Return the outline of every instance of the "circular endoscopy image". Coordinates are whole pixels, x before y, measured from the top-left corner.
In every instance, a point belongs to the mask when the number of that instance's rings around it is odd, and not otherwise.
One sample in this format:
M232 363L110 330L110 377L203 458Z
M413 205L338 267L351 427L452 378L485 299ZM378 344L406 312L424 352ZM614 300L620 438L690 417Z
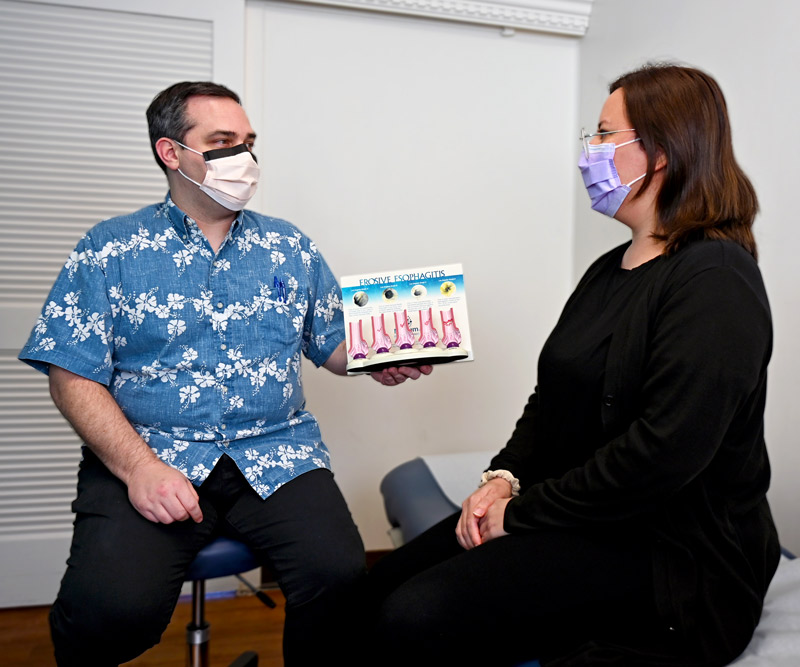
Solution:
M383 293L383 299L388 302L395 301L398 297L398 293L396 289L392 288L387 288Z
M358 291L360 292L355 293L353 297L353 301L357 306L362 307L368 304L369 298L366 292L362 291Z
M446 281L441 285L440 289L441 293L445 296L450 296L454 294L456 290L456 286L454 282L450 281Z
M416 298L422 298L427 294L427 290L425 286L420 284L421 285L416 285L412 287L411 291L412 295Z

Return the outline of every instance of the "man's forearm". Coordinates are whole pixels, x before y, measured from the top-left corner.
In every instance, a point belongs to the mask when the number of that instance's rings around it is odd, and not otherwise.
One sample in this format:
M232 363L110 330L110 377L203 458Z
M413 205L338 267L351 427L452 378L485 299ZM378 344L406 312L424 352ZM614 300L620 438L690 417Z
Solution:
M54 402L79 435L112 473L127 485L129 499L134 508L148 520L163 523L191 519L199 523L203 518L197 494L191 482L181 472L160 461L131 425L114 399L104 386L55 366L50 367L50 390Z
M113 474L127 484L132 473L138 466L158 459L132 426L106 387L56 366L50 366L50 392L55 404L77 433Z
M327 370L337 375L343 376L347 375L346 367L347 363L347 355L345 342L342 342L333 352L323 366Z

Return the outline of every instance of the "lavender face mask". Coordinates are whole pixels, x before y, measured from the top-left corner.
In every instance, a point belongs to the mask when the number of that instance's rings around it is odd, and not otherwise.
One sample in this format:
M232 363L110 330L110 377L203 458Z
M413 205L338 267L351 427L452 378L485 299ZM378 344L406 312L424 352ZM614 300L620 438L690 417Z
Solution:
M588 144L588 154L582 151L578 164L585 186L590 197L592 209L613 218L630 191L630 186L645 177L646 173L627 184L622 184L618 175L614 161L615 149L641 140L638 138L618 145L612 143L594 144Z

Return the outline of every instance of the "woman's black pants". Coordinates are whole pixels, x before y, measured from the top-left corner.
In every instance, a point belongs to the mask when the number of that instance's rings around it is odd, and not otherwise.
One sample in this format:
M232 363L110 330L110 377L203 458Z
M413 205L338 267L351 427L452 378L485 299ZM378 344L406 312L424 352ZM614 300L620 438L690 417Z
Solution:
M545 656L560 655L593 640L654 636L667 631L658 620L654 602L650 552L645 540L625 531L544 529L497 538L469 551L460 548L454 535L459 514L455 514L378 562L368 576L375 621L373 651L388 656L384 665L513 665Z

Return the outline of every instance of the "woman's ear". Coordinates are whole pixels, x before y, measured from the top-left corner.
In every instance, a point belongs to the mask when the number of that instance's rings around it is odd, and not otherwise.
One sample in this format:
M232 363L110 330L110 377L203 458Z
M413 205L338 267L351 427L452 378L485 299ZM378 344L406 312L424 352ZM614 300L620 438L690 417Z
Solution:
M667 166L667 159L665 154L663 150L659 148L657 151L657 155L656 157L654 171L659 171L663 169Z
M177 153L176 146L174 141L165 137L161 137L155 144L156 151L159 157L166 167L171 170L178 170L180 163Z

